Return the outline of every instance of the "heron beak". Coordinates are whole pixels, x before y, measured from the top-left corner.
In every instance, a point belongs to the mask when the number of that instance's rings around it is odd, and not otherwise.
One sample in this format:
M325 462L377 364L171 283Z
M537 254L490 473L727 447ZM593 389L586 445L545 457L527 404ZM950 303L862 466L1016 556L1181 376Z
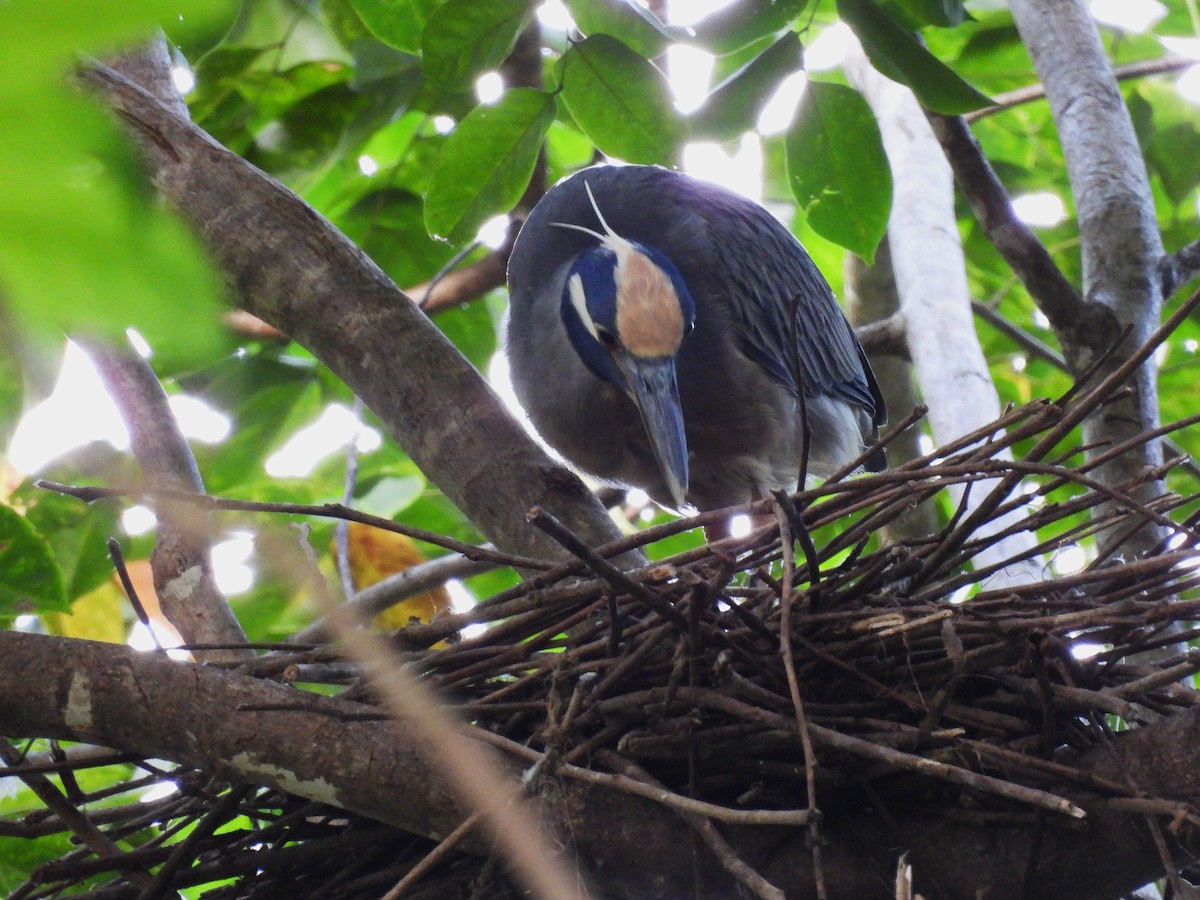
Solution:
M627 353L619 353L616 361L626 377L629 393L639 411L658 465L664 476L673 502L677 508L685 507L688 484L688 455L674 359L670 357L649 359L635 357Z

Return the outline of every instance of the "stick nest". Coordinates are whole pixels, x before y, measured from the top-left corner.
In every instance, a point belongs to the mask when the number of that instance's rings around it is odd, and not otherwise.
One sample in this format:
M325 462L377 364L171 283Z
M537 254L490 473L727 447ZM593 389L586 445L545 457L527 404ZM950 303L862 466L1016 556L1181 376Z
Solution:
M547 514L532 510L530 519L576 553L576 561L546 569L467 613L403 630L394 640L405 658L477 725L530 760L534 784L539 773L610 779L616 789L651 783L682 804L698 800L727 821L778 822L781 814L815 829L819 816L872 791L906 791L908 797L954 796L961 815L1029 815L1047 809L1071 815L1071 805L1048 786L1072 782L1118 795L1126 791L1071 766L1072 754L1104 741L1114 728L1136 727L1200 703L1200 694L1180 683L1200 668L1200 654L1183 650L1197 606L1197 496L1166 495L1141 503L1140 488L1184 460L1173 460L1114 490L1095 480L1095 469L1131 445L1080 462L1079 448L1067 445L1073 424L1120 389L1107 384L1067 403L1033 402L929 457L871 476L832 479L817 489L755 504L758 525L750 533L632 568L607 562L717 518L710 514L645 531L609 548L586 549ZM165 800L114 807L104 828L116 839L156 832L122 861L158 865L162 890L221 878L236 880L207 896L378 897L427 855L432 844L422 838L264 788L224 785L199 772L170 772L140 760L145 783L173 779L182 790ZM13 897L134 897L141 893L106 861L76 849L43 869ZM495 864L450 851L404 897L507 896ZM1159 534L1136 559L1105 552L1074 574L1015 584L1008 577L1023 564L1045 565L1057 550L1101 531L1099 546L1121 546L1152 525ZM927 537L884 544L877 537L917 504L939 502L954 510L944 528ZM260 675L298 666L311 674L328 655L309 651L263 657ZM1054 534L1012 558L986 562L1007 535ZM32 834L65 829L56 817L40 812L21 823ZM199 823L185 844L167 844L163 837ZM476 637L459 636L468 623L488 626Z

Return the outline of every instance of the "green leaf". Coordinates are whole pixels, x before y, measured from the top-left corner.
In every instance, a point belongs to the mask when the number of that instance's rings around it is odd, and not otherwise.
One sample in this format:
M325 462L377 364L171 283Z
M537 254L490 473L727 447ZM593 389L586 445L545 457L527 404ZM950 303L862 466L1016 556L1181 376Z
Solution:
M9 506L0 504L0 617L10 617L28 613L69 610L69 606L62 573L46 540L27 519Z
M698 22L694 27L697 42L719 54L730 53L766 36L788 27L796 20L807 5L807 0L744 0L726 6Z
M674 108L666 81L661 72L648 61L611 36L595 35L569 48L562 58L561 77L561 97L569 112L581 129L603 153L634 163L673 163L685 134L685 126Z
M1149 146L1148 161L1152 170L1160 176L1165 193L1177 207L1187 198L1200 182L1200 133L1193 124L1181 122L1156 130Z
M350 4L371 33L382 42L397 49L413 54L421 49L421 36L429 16L437 4L437 0L350 0Z
M872 0L837 0L839 14L860 39L871 62L885 75L909 86L923 105L937 112L949 115L961 114L990 104L990 100L962 79L927 50L912 33L908 31L886 13Z
M915 30L927 25L943 27L954 27L962 23L967 15L961 0L881 0L880 7L907 27Z
M122 338L127 327L135 327L168 359L194 361L214 354L224 343L219 319L222 289L200 246L181 221L152 197L128 142L118 133L114 119L68 83L80 53L100 53L150 37L159 21L182 19L189 28L206 28L227 11L222 4L152 0L95 0L82 15L77 4L46 0L0 4L0 179L6 187L0 194L0 281L17 327L36 338L65 330Z
M117 522L112 508L105 504L83 504L77 499L40 490L36 504L29 508L25 518L47 541L62 572L68 600L74 600L105 582L114 571L105 541L117 531Z
M803 49L797 34L789 31L760 54L726 79L711 92L703 105L694 113L691 121L693 134L711 136L719 140L731 139L753 127L762 108L784 78L803 67Z
M887 225L892 195L891 175L876 121L865 101L855 91L843 85L810 81L804 94L797 119L787 136L787 168L793 193L815 231L870 261Z
M528 0L448 0L430 14L421 41L425 75L432 82L447 90L456 92L468 90L477 76L498 67L510 53L518 36L532 13Z
M566 0L566 4L576 25L584 35L605 34L616 37L644 57L651 58L660 54L668 44L681 38L679 30L667 27L645 7L630 0Z
M543 92L522 88L507 91L495 105L477 107L459 124L446 142L441 159L426 196L425 221L430 234L444 236L454 243L460 243L473 237L479 226L489 217L506 212L517 203L530 180L542 141L554 116L555 108L552 96Z

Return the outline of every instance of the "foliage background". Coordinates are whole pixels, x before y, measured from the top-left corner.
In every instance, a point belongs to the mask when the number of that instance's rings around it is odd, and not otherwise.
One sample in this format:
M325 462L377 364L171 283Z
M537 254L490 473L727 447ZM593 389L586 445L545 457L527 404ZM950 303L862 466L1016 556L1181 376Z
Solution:
M714 141L732 149L817 35L841 21L852 23L877 65L912 85L927 106L957 114L1036 80L1009 13L995 4L947 0L742 3L699 22L690 34L620 0L567 3L584 36L543 27L545 83L524 84L482 104L476 80L501 67L536 11L526 0L251 0L240 7L212 0L95 0L82 16L79 4L56 1L0 5L0 169L9 188L0 195L0 446L11 439L23 412L50 393L67 334L119 336L134 327L154 351L150 360L170 394L198 397L230 418L227 438L194 447L209 492L249 499L320 503L344 497L346 458L335 453L304 477L269 476L265 462L331 403L354 406L350 390L299 345L251 336L225 325L222 282L180 220L155 201L115 120L69 81L80 54L102 56L166 27L181 71L195 79L186 99L194 119L214 137L287 185L358 244L403 288L433 280L488 220L517 209L538 166L550 183L604 153L633 162L678 164L688 141ZM887 223L890 187L879 139L864 105L837 70L818 74L789 130L761 137L764 197L792 226L840 295L845 254L871 257ZM0 618L6 626L124 639L133 619L112 586L104 538L117 534L130 560L148 558L152 536L123 534L116 505L82 505L32 488L32 478L0 462ZM1200 162L1200 113L1166 74L1125 80L1122 88L1146 158L1165 247L1174 252L1195 238ZM1039 231L1064 273L1079 284L1078 239L1061 148L1046 103L1034 100L976 120L973 130L1012 195L1050 191L1067 204L1063 221ZM358 459L354 506L470 542L483 539L400 450L387 440ZM288 538L256 518L230 515L220 520L225 531L257 533L254 587L230 599L251 640L280 640L313 619L314 610L289 577L272 564L271 543ZM963 203L958 212L972 295L1032 338L1053 345L1046 322ZM982 318L978 330L1002 400L1015 403L1066 391L1069 377ZM1105 28L1104 43L1114 66L1163 59L1200 45L1200 18L1192 0L1174 4L1143 34ZM1158 359L1164 422L1200 409L1200 324L1192 319L1172 337ZM488 369L506 297L498 287L478 302L442 312L434 320L473 364ZM715 54L709 100L691 114L678 113L655 59L680 40ZM50 462L36 476L72 483L118 483L132 476L132 461L100 442ZM64 849L57 837L33 844L0 839L0 892ZM484 597L515 579L509 571L471 578L466 591ZM31 805L12 779L0 782L0 814ZM310 540L322 553L331 545L333 525L317 521ZM1169 485L1181 494L1196 493L1197 478L1178 470ZM1200 436L1193 427L1175 438L1195 458ZM470 262L492 251L479 245L460 261ZM918 28L923 43L903 37Z

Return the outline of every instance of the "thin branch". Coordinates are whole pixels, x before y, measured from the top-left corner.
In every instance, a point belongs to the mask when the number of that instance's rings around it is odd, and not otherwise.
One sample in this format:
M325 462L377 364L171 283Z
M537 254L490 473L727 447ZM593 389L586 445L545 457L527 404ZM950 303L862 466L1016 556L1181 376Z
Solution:
M1200 275L1200 239L1190 243L1174 253L1166 255L1160 260L1159 272L1164 297L1168 297L1180 287Z
M42 802L51 811L67 826L79 841L98 857L111 859L125 857L125 852L71 803L46 775L26 771L17 775ZM17 766L21 760L19 752L6 738L0 737L0 761L11 768ZM146 889L154 880L148 871L136 870L129 875L136 885Z
M445 310L460 306L482 297L505 284L508 259L521 226L521 220L510 220L503 245L480 258L459 268L450 268L429 281L410 288L407 293L427 315L432 316Z
M786 900L784 893L739 857L727 841L723 838L709 819L699 814L681 811L681 815L697 833L726 869L748 890L763 900ZM611 751L603 750L597 753L597 757L602 763L632 779L668 793L662 785L647 772L635 763Z
M191 505L204 510L222 510L323 517L361 523L396 533L459 553L468 559L534 570L551 569L551 562L516 556L443 536L427 530L410 527L386 518L358 511L339 504L309 504L277 503L223 498L174 490L133 491L92 486L73 486L39 479L37 487L77 498L88 503L101 499L116 497L162 500Z
M972 308L975 314L1008 337L1021 348L1034 357L1048 363L1064 373L1070 374L1070 369L1064 357L1052 347L1011 322L1008 318L990 306L977 300L972 300ZM1183 459L1178 465L1195 477L1200 478L1200 465L1193 456L1174 440L1163 438L1163 445L1173 457ZM1200 265L1200 242L1196 242L1198 262Z
M452 554L420 563L386 578L357 592L347 605L355 610L356 615L368 619L407 598L436 589L452 579L465 578L495 569L499 564L491 560L470 559L460 554ZM302 644L325 639L328 635L327 620L323 616L288 639L290 643ZM483 550L495 550L487 544Z
M1188 69L1197 64L1197 60L1184 58L1163 58L1127 64L1114 68L1113 73L1119 81L1134 79L1157 74L1165 74ZM980 119L1045 97L1046 89L1041 83L993 96L994 104L966 114L965 118L968 124Z

